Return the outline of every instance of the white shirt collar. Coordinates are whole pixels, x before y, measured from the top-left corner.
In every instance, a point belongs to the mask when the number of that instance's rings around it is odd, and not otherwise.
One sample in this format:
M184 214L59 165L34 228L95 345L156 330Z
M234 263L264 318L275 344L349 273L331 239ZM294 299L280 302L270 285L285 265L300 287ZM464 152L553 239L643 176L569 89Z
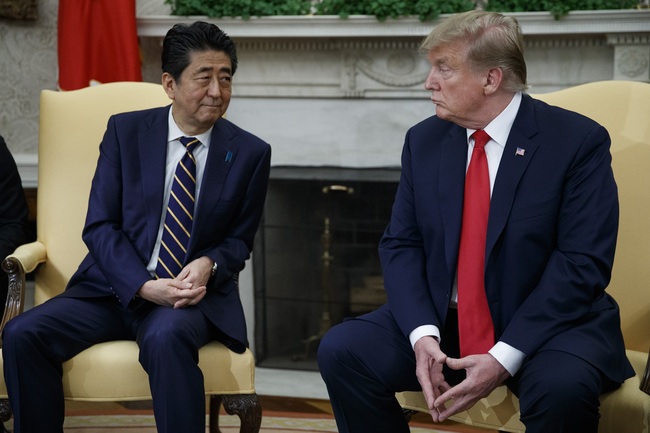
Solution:
M484 128L485 131L495 143L502 147L504 147L517 114L522 100L522 92L517 92L504 110ZM472 129L467 129L468 142L469 138L476 130Z
M177 140L182 137L186 135L179 127L175 121L172 114L172 109L170 105L168 116L168 135L167 139L168 143L172 141ZM201 144L207 148L209 147L211 140L211 134L214 126L203 133L195 136L201 143Z

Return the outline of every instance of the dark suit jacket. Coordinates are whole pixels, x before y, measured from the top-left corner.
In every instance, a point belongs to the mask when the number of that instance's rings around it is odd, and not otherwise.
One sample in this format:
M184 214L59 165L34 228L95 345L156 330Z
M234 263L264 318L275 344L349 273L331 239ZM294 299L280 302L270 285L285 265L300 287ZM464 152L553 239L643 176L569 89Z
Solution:
M89 249L89 253L71 279L63 296L95 296L116 295L124 308L128 307L138 289L151 277L146 267L154 247L163 208L164 184L169 106L143 111L120 114L110 117L100 148L100 154L91 190L83 238ZM263 209L268 182L271 150L268 144L224 119L220 119L214 126L188 249L188 262L202 256L208 256L218 264L218 271L208 284L208 293L197 306L225 335L225 342L233 351L242 352L246 345L246 327L236 278L250 254Z
M605 292L611 275L618 225L618 197L611 167L610 140L605 129L587 117L542 103L525 94L507 141L493 188L487 234L485 277L486 292L497 338L529 355L544 349L561 350L580 356L599 368L612 379L620 382L634 374L625 356L617 303ZM407 135L402 157L402 173L390 223L380 243L380 250L390 311L406 336L419 325L432 324L443 330L457 266L467 150L466 129L434 116L411 128ZM516 148L524 149L524 155L516 155Z
M20 245L33 240L34 234L28 220L28 208L24 193L20 176L15 161L6 144L4 138L0 135L0 262ZM7 290L7 275L0 270L0 315L4 306Z

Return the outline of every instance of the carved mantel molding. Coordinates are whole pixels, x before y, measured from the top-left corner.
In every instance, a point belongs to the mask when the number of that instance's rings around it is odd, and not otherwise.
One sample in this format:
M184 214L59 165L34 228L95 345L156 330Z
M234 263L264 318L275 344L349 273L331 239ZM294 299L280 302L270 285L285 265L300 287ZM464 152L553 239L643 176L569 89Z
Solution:
M416 16L379 22L374 16L354 16L344 19L334 16L275 16L249 19L165 16L138 16L138 32L144 45L153 49L151 77L157 81L160 42L169 28L177 22L190 23L200 19L216 23L236 40L242 63L256 70L253 76L242 70L238 77L238 95L246 97L403 98L419 97L428 67L426 59L417 52L421 41L438 21L446 19L444 14L437 21L421 22ZM558 20L546 12L511 13L521 23L530 71L547 69L555 57L570 64L585 61L582 65L574 65L570 78L549 76L547 72L539 80L529 77L538 91L548 91L598 79L618 79L650 81L650 9L576 11ZM595 68L607 71L599 75L592 72ZM588 64L598 58L598 64ZM539 58L540 66L534 63Z
M384 38L407 37L425 37L437 21L445 19L446 15L441 15L439 20L431 22L422 22L416 17L393 19L380 22L373 16L351 16L345 20L335 16L278 16L258 18L254 17L247 20L232 18L210 19L198 16L185 17L173 16L138 16L138 34L143 37L162 37L174 23L190 23L199 19L213 22L223 27L234 38L322 38L377 37ZM507 14L517 18L525 35L534 35L632 33L650 32L650 9L632 9L626 10L576 11L556 21L551 14L546 12L525 12Z
M239 62L233 95L236 99L229 109L229 118L268 140L274 147L273 166L337 166L390 167L398 165L403 134L415 119L424 118L432 114L430 97L423 85L430 67L425 56L418 52L421 41L439 21L445 19L444 15L434 22L422 22L416 17L378 21L374 16L354 16L344 19L334 16L279 16L248 19L165 16L138 16L138 31L143 48L145 81L160 82L160 42L172 24L207 20L220 26L237 42ZM593 81L620 79L650 81L650 9L599 11L577 11L557 20L548 12L513 13L523 27L530 92L542 93Z

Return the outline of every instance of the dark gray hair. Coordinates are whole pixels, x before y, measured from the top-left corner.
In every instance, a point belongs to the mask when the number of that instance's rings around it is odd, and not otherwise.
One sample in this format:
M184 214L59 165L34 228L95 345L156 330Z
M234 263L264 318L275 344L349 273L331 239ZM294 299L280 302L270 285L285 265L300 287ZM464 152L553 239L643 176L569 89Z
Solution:
M162 71L170 74L176 82L178 81L182 73L190 63L190 57L193 52L199 52L212 50L226 53L230 57L233 76L237 68L237 57L235 45L228 35L215 25L200 21L198 21L190 25L182 24L175 24L167 33L163 41L163 45L161 58L162 62Z

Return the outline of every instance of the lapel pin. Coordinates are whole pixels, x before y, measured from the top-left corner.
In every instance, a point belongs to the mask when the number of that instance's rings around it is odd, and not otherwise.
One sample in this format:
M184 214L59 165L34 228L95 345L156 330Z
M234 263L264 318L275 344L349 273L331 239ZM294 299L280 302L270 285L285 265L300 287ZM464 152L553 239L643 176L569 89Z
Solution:
M515 154L517 156L524 156L525 152L525 149L518 147L517 148Z
M232 152L230 151L228 151L225 158L225 161L229 163L230 161L231 163L232 156Z

